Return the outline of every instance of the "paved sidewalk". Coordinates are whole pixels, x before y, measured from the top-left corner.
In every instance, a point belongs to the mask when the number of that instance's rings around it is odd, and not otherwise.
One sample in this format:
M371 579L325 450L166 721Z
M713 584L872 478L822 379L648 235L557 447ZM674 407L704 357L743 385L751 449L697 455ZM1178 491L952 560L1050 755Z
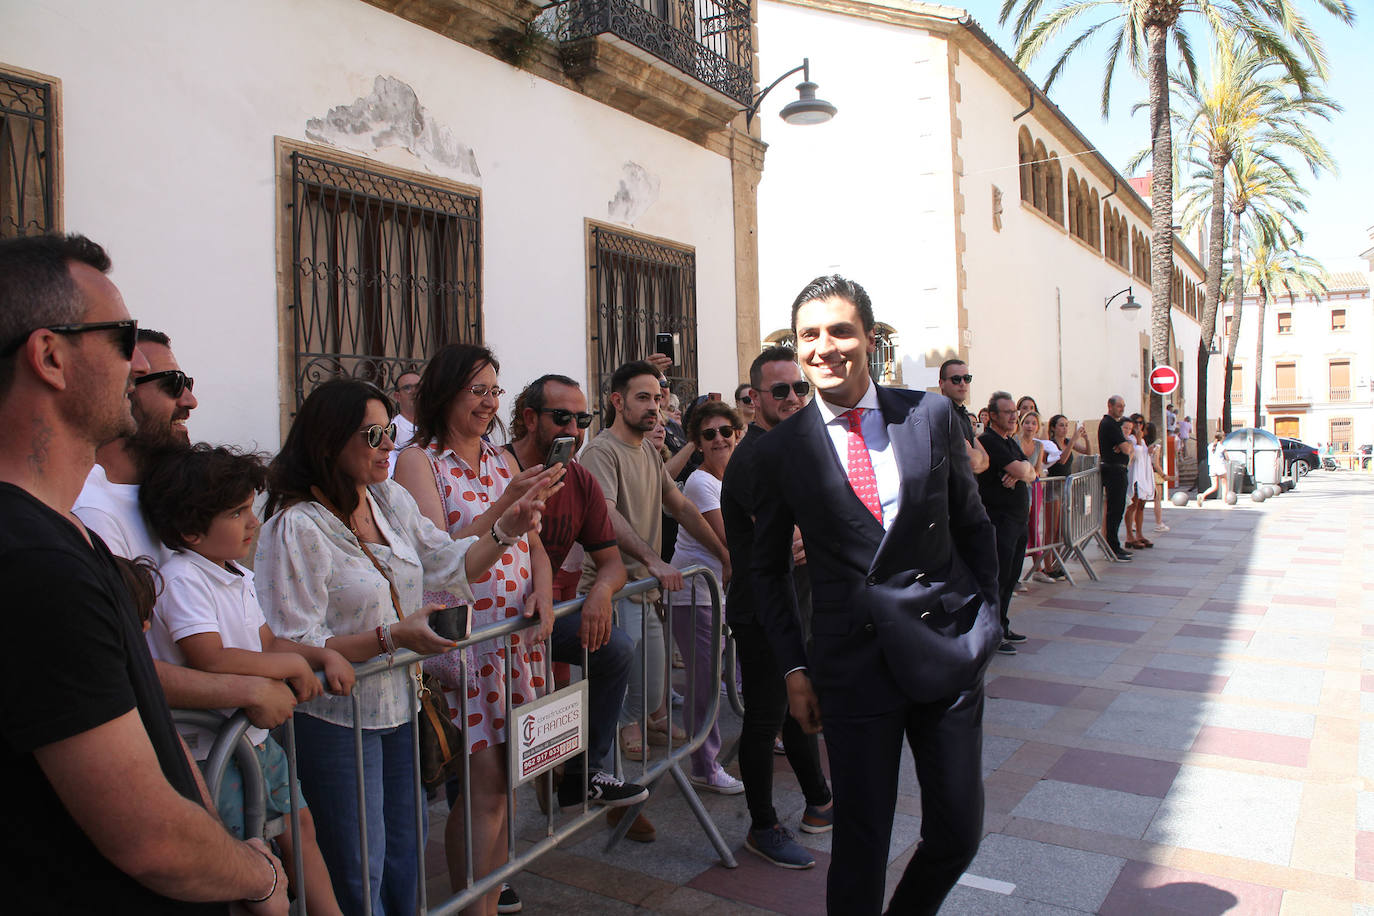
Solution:
M1013 627L1030 637L1015 657L996 657L989 672L984 765L987 792L986 837L977 858L942 910L942 914L1304 914L1374 916L1374 673L1374 584L1374 570L1366 570L1365 544L1374 537L1374 477L1353 472L1317 472L1296 491L1256 505L1165 508L1169 533L1154 536L1151 510L1145 528L1156 544L1127 565L1095 561L1102 581L1034 586L1012 603ZM723 869L671 782L658 786L646 812L658 827L658 841L645 845L625 842L607 854L601 822L514 880L528 913L593 914L643 913L822 913L830 837L798 837L816 852L817 868L797 873L768 865L741 848L748 821L742 796L703 799L739 860L738 869ZM920 792L908 763L894 828L889 893L914 848L920 825ZM794 829L804 803L785 761L778 757L777 808ZM519 837L529 842L542 835L543 823L531 792L521 798ZM439 818L430 829L434 900L446 895ZM726 710L721 725L732 738L739 721Z

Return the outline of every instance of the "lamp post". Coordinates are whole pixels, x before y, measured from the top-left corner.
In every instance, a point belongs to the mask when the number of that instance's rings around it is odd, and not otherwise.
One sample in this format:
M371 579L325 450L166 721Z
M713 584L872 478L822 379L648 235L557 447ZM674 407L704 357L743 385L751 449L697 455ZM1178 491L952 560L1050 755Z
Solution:
M1133 298L1133 287L1127 287L1127 288L1117 292L1108 297L1104 305L1104 310L1110 307L1111 303L1118 297L1125 293L1127 298L1120 306L1121 311L1133 311L1138 310L1142 307L1140 303Z
M781 75L754 97L750 105L744 110L746 115L746 128L750 125L764 98L786 78L800 71L803 75L803 81L796 86L800 98L785 105L779 113L783 120L792 125L807 125L823 123L831 119L837 112L836 106L822 99L816 97L817 84L811 81L809 75L809 58L804 58L802 63Z

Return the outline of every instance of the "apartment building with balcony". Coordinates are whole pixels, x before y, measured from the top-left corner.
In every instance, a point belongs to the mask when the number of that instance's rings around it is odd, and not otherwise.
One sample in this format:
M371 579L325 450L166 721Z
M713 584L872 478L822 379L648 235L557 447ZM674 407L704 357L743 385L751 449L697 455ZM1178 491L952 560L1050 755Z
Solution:
M1326 295L1281 294L1268 304L1265 319L1263 363L1256 378L1255 349L1257 295L1246 295L1242 307L1242 321L1232 376L1232 413L1234 426L1253 424L1257 387L1262 425L1277 434L1313 444L1331 444L1337 453L1348 452L1374 440L1374 311L1367 276L1356 271L1331 274ZM1233 309L1227 304L1219 321L1222 340L1229 332Z
M0 233L79 231L109 247L114 276L136 318L171 335L181 362L198 380L194 436L273 450L298 403L319 382L342 374L387 386L446 342L484 342L500 357L502 385L515 390L542 372L562 372L586 383L595 405L617 364L652 351L656 332L677 334L680 359L672 382L680 394L732 389L758 347L755 198L765 148L742 114L756 90L754 14L749 0L241 0L222 4L205 0L32 0L7 6L0 29Z

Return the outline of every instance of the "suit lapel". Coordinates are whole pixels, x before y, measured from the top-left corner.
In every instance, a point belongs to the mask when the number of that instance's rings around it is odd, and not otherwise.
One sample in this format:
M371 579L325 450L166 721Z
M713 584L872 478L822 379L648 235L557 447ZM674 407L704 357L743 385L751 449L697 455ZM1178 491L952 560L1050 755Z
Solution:
M932 461L929 424L919 407L920 399L913 403L886 388L877 387L878 399L899 473L898 517L885 533L874 557L873 568L877 567L879 559L890 542L903 536L899 529L908 528L914 521L908 514L916 511L916 505L925 487Z
M816 493L832 492L836 494L832 507L836 516L850 525L867 540L876 545L882 537L884 530L853 490L844 467L835 451L820 411L815 405L808 404L796 417L800 424L797 437L803 467L814 469L817 484Z

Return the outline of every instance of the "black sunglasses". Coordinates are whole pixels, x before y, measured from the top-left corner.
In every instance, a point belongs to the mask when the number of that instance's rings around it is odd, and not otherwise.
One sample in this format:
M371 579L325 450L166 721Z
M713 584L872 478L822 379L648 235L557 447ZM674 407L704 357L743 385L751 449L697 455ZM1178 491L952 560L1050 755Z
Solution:
M708 428L700 430L700 435L703 440L709 442L714 440L718 432L722 438L726 440L731 439L738 430L732 426L717 427Z
M395 443L397 432L397 426L394 422L384 426L376 424L363 428L360 432L365 435L369 446L374 449L378 449L382 446L384 437Z
M550 415L557 426L565 426L576 417L577 429L587 429L590 425L594 416L589 412L575 412L560 408L535 408L537 414L542 414L546 413Z
M746 395L742 395L739 399L740 403L747 406L753 406L753 400L750 396Z
M138 323L134 318L116 321L60 324L42 327L57 334L70 335L100 330L118 330L122 332L118 338L121 353L126 360L132 360L137 343ZM41 328L34 328L13 340L0 349L0 357L9 357L19 350L34 332Z
M134 378L133 382L134 386L156 381L160 382L163 390L168 396L174 399L179 398L185 390L193 390L195 382L194 378L187 376L182 370L163 370Z
M773 399L781 401L787 398L789 391L794 391L799 398L807 397L811 389L810 383L802 379L792 383L780 382L770 386L769 392Z
M973 379L973 374L966 374L964 375L952 375L947 377L946 380L956 384L967 383L971 383Z

